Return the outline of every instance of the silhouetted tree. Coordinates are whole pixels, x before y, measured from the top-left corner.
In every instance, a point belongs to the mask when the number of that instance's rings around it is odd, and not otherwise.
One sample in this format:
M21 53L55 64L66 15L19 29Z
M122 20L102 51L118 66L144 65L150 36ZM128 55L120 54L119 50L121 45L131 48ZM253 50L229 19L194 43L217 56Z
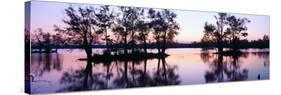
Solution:
M127 47L127 34L128 36L127 32L126 32L124 27L118 24L115 24L114 28L112 29L112 33L113 32L116 39L115 40L115 46L117 46L123 44L122 46L123 46L124 53L127 54L128 54ZM118 22L121 22L119 19Z
M92 79L93 81L92 70L92 57L93 59L92 52L92 45L96 40L99 37L96 37L100 34L102 34L102 32L96 30L100 28L97 25L97 18L94 14L96 10L92 7L87 7L83 8L79 7L76 11L73 7L69 7L65 9L65 13L67 17L66 19L63 19L63 21L67 26L66 25L65 29L60 29L58 28L54 30L56 30L63 33L68 35L69 40L68 41L72 43L78 44L84 49L87 56L87 63L86 67L83 72L85 77L84 78L83 88L88 88L90 83L88 83L89 78L91 83Z
M156 41L158 53L161 53L160 43L161 37L160 33L161 33L162 30L163 32L164 21L161 17L161 16L160 12L157 11L153 9L149 9L148 13L148 17L150 20L150 24L153 30L153 36Z
M262 43L263 47L268 48L269 48L269 44L270 42L269 41L270 39L268 35L264 35L262 41Z
M210 38L211 40L215 40L217 44L218 52L218 53L222 53L223 51L223 40L224 40L226 36L225 37L225 32L224 28L227 24L227 14L225 13L218 13L218 16L215 16L216 22L216 26L212 24L208 24L206 21L204 28L204 31L202 31L206 34L203 36L208 36L204 38ZM210 36L212 37L207 37Z
M53 39L50 33L49 32L45 32L40 28L39 28L33 32L35 33L33 34L32 35L32 44L38 47L39 51L40 54L44 48L44 52L46 53L50 53L52 49L52 47L51 47L53 44Z
M112 29L115 34L120 35L121 35L123 44L124 44L124 53L127 54L128 54L128 46L130 45L133 53L135 47L136 41L135 42L137 27L137 23L139 20L141 15L143 15L143 10L142 8L130 7L119 7L119 11L121 11L117 14L119 14L116 18L116 22L113 29Z
M130 45L132 50L132 53L136 52L135 51L136 40L135 40L136 38L138 27L137 25L138 23L141 19L140 16L141 18L144 14L144 10L141 8L131 7L133 8L129 8L130 18L128 20L130 24L129 28L131 35L130 37L131 39L129 43L132 45Z
M98 27L97 26L97 22L95 14L94 16L93 14L95 10L93 7L78 8L77 10L72 7L69 7L65 9L66 19L63 19L63 21L66 25L65 29L57 29L55 30L60 31L68 35L69 39L68 41L73 43L78 44L85 50L87 56L88 62L89 65L92 62L90 61L92 58L92 45L97 38L96 36L101 33L97 31Z
M178 34L177 30L179 30L179 27L177 23L174 19L175 19L177 15L173 12L169 10L165 9L166 10L157 11L153 9L149 9L148 14L149 14L148 18L151 19L151 23L150 21L151 26L154 31L153 30L154 38L155 38L158 50L158 52L163 54L165 53L167 40L172 41L175 36L176 35Z
M36 30L35 30L33 35L32 38L33 36L32 43L35 44L36 43L38 45L39 53L41 53L43 48L43 36L42 38L43 32L41 28L40 28Z
M214 32L216 30L216 26L212 24L210 24L206 22L205 21L204 32L203 30L204 34L202 39L201 40L202 45L203 43L203 48L207 48L209 46L213 46L210 44L212 44L216 43L217 39Z
M58 33L54 34L56 35L50 35L52 36L52 40L53 44L55 46L56 52L58 50L58 46L62 46L64 44L64 40L62 36Z
M177 32L180 28L176 21L175 20L175 19L177 16L175 13L169 10L166 9L162 11L162 13L165 19L165 23L167 23L167 30L164 31L163 39L162 54L165 54L165 51L167 47L166 48L167 40L170 42L172 42L174 37L179 34L177 33L179 32Z
M50 33L45 33L47 34L43 35L44 43L45 53L50 53L51 51L51 37Z
M213 43L213 42L217 43L218 54L223 52L224 45L222 44L226 44L227 41L232 43L232 46L231 46L233 50L237 51L238 47L237 48L238 42L239 42L241 37L245 37L248 35L245 31L247 30L247 26L246 28L245 24L251 22L246 18L237 18L233 15L232 15L225 13L218 13L218 16L215 16L216 21L216 25L210 24L206 22L204 28L204 35L202 39L202 42L209 42Z
M142 41L143 45L144 45L143 48L146 55L147 53L147 40L151 29L151 25L150 25L149 21L146 21L147 18L143 15L143 13L142 13L141 18L140 16L139 20L136 25L137 29L137 30L139 33L139 35L137 36L140 41ZM142 9L142 12L145 12L144 11L144 9Z
M229 36L232 44L231 48L232 46L233 51L237 51L239 48L240 39L241 37L245 37L249 34L246 32L245 31L247 30L246 23L248 23L251 21L246 18L238 18L232 15L230 15L227 19L228 23L226 23L230 26L226 29L226 33L230 35Z
M110 11L110 7L108 6L102 6L99 8L99 12L97 13L95 13L95 14L97 18L97 26L98 26L101 28L97 31L100 31L105 34L103 35L105 36L104 38L106 45L106 50L108 53L109 49L108 51L109 47L110 35L108 33L108 29L109 31L114 23L114 21L115 15L113 11Z

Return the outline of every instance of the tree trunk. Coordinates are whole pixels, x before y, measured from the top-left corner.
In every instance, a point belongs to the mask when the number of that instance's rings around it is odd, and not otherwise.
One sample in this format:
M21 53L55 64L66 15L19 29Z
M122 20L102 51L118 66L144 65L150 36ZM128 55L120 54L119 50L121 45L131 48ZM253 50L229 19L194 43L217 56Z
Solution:
M223 40L222 42L223 38L222 36L223 34L223 26L221 25L219 25L220 29L218 30L221 32L219 32L217 44L218 44L218 53L221 54L223 53Z
M124 38L124 52L126 56L128 54L127 47L127 33Z
M239 40L238 37L234 37L232 43L233 46L232 47L233 51L238 51L239 47L238 42L239 44Z
M156 40L158 41L156 41L158 52L159 55L161 52L160 45L160 41L158 40L160 40L158 36Z
M147 53L147 44L145 36L143 40L144 46L144 51L146 55Z
M220 54L224 53L223 52L222 42L220 40L218 43L218 53Z
M163 38L162 51L162 55L166 54L165 53L166 47L166 36L167 32L165 31Z
M92 49L90 44L88 44L85 40L85 44L84 49L86 53L87 57L87 64L85 69L84 72L85 77L84 82L84 87L88 87L88 78L89 76L92 82Z
M109 50L108 47L109 49L108 42L108 37L106 36L108 36L107 32L107 28L105 27L104 26L105 34L105 38L106 42L105 40L106 44L106 52L107 54Z
M90 60L91 62L92 56L92 51L91 46L86 45L88 46L85 47L85 51L87 56L87 60Z
M132 41L131 39L132 44L131 42L132 53L134 53L135 49L135 44L134 40L135 42L134 37L134 32L132 31L131 37Z
M42 52L42 47L43 47L40 43L39 46L39 54L43 53Z

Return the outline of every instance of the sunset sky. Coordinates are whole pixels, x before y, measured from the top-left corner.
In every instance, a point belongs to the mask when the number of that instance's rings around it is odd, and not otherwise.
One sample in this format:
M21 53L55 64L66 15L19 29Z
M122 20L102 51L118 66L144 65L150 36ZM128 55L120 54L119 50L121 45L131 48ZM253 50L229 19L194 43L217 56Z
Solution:
M64 12L64 9L70 6L77 7L82 6L80 7L90 6L94 6L96 5L74 4L64 3L44 2L40 1L38 2L34 2L34 0L31 4L31 31L32 33L35 29L42 28L44 32L45 31L52 32L54 28L53 25L65 26L63 25L62 19L66 18L66 16ZM177 15L176 21L177 21L180 26L179 35L174 39L178 42L187 42L200 41L203 35L203 27L205 22L207 21L207 22L215 24L215 20L214 16L218 14L215 12L209 12L191 11L177 10L173 10ZM264 35L269 35L270 28L269 26L270 20L269 16L261 15L235 14L231 13L231 14L236 16L237 17L243 17L247 18L252 21L251 22L247 24L248 29L247 31L249 34L247 38L247 39L251 40L255 40L260 38Z

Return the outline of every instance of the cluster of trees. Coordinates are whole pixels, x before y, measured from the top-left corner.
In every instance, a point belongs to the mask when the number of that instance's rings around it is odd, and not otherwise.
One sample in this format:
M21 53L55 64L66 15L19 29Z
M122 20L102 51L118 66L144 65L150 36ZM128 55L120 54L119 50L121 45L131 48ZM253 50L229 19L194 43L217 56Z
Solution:
M177 35L180 28L178 24L175 20L177 14L170 10L166 9L149 9L133 7L120 7L98 6L79 7L75 8L70 6L64 10L66 17L62 20L66 27L61 27L57 25L54 25L56 33L52 34L45 32L40 28L34 32L32 42L33 46L37 47L40 51L51 52L53 47L57 48L64 45L77 46L84 49L87 55L87 59L92 58L92 49L94 44L103 44L106 49L105 50L104 54L119 53L126 55L133 54L141 50L147 55L147 48L155 48L158 50L158 54L164 55L167 48L172 47L184 47L217 48L219 53L223 53L223 48L231 48L232 51L239 51L240 48L251 48L255 46L254 48L269 48L269 38L266 34L262 39L251 41L244 39L248 36L246 23L250 23L250 20L246 18L239 18L233 15L225 13L220 13L216 16L214 16L216 20L215 24L213 24L206 22L203 28L204 30L204 34L201 42L188 44L173 43L173 38Z
M36 48L39 50L37 51L31 51L33 52L37 52L42 53L40 52L48 53L53 52L52 49L53 48L55 48L55 51L57 51L59 45L60 45L64 44L63 40L60 39L62 39L61 35L57 33L58 34L50 34L49 32L45 32L40 28L36 29L31 35L32 39L31 37L31 42L32 48Z
M211 24L207 22L205 23L204 30L204 35L201 41L204 43L216 43L216 46L218 50L218 53L223 53L223 49L225 46L223 45L229 45L233 51L238 51L239 49L239 47L240 39L248 36L248 33L246 32L247 28L246 24L251 22L250 21L250 20L246 18L238 18L233 15L225 13L218 13L218 16L215 16L216 21L215 23L217 24Z
M239 49L257 48L269 48L269 36L267 35L265 35L261 38L256 40L252 40L244 39L238 40L238 43ZM202 41L204 42L200 41L202 42L195 42L189 43L183 44L185 43L179 44L174 44L174 46L172 45L171 47L180 47L197 48L208 49L212 49L217 47L217 45L215 41L214 42L210 41ZM223 47L228 48L233 48L232 45L232 43L228 42L224 42Z
M167 43L173 42L173 38L178 34L179 26L175 20L177 16L175 13L170 10L164 9L149 9L133 7L119 7L99 6L95 7L89 6L91 7L78 7L80 8L69 7L65 9L66 18L62 21L66 24L66 27L60 27L56 25L55 26L56 35L61 35L62 39L58 39L65 43L78 45L85 50L88 59L92 58L92 45L96 43L105 43L106 49L105 54L110 54L114 49L114 45L122 46L121 50L124 55L133 54L137 49L136 45L142 44L143 51L147 54L147 43L156 43L157 48L159 54L165 54L166 47Z

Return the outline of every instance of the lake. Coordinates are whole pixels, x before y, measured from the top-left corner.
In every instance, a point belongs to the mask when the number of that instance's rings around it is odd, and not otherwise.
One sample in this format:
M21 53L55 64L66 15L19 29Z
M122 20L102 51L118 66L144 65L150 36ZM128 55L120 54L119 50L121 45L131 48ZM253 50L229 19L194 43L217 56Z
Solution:
M46 54L32 53L31 58L30 70L31 74L31 92L34 93L60 92L71 91L92 90L107 89L126 88L143 87L174 85L183 85L198 84L222 82L254 80L264 80L269 79L269 49L252 49L242 50L244 54L237 56L221 56L214 53L214 50L207 51L203 51L199 48L175 48L171 49L167 49L166 52L169 56L165 58L157 59L158 58L139 61L129 61L125 62L117 61L106 63L92 63L89 70L85 70L87 67L87 62L77 60L80 58L86 58L86 55L84 51L80 49L59 49L57 53ZM102 49L93 49L93 53L101 53ZM148 50L148 52L154 52L157 50Z

